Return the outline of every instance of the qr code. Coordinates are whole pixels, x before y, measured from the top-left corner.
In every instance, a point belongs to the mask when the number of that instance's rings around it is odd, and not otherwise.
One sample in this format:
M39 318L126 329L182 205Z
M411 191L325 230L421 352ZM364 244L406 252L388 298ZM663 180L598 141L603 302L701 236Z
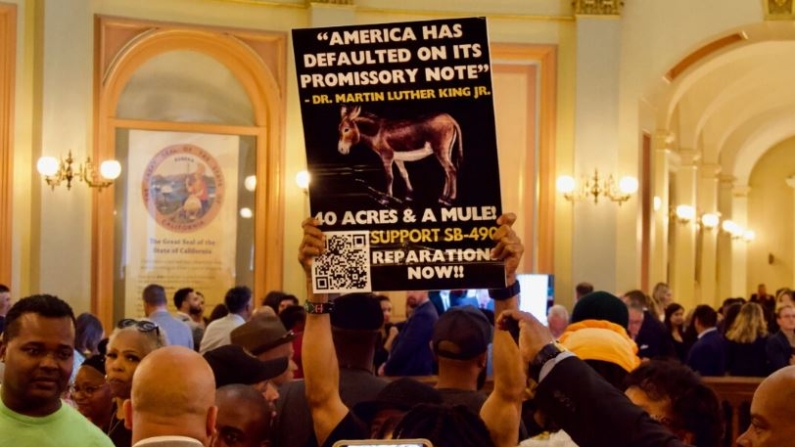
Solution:
M325 252L314 260L312 268L313 288L315 293L338 293L371 292L371 281L369 255L369 233L365 231L342 232L325 232L326 242Z

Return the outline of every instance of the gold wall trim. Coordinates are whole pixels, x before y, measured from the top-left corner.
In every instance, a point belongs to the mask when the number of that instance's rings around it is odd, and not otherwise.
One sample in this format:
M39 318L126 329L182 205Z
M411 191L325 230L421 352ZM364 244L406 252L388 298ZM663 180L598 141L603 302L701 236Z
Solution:
M268 290L281 290L283 278L283 228L284 222L283 161L285 138L287 37L285 33L204 27L98 16L95 21L94 97L94 158L98 160L114 158L115 127L173 128L170 124L141 120L116 120L115 115L119 98L129 79L143 63L160 54L171 51L188 50L206 54L226 66L237 78L250 98L254 111L255 123L242 133L257 135L256 149L257 159L256 176L263 181L258 183L255 197L256 213L254 218L255 250L253 290L255 296L263 296ZM94 191L92 221L92 284L91 309L108 328L113 324L114 237L113 194ZM220 133L241 133L241 126L223 126L201 123L181 123L179 128L210 131Z
M704 58L728 46L748 39L747 35L742 32L738 32L715 40L705 45L694 51L685 57L665 74L665 78L669 81L673 81L681 74Z
M15 71L16 51L16 5L0 4L0 254L0 283L11 287L12 261L11 257L12 249L12 221L13 148Z
M762 0L764 11L765 20L795 20L795 14L793 10L793 5L795 1L791 0Z
M242 4L251 6L275 8L306 9L313 3L336 4L347 6L355 6L356 12L373 14L396 15L403 15L456 18L461 17L484 16L491 19L525 21L559 21L568 22L575 21L575 15L558 15L524 14L477 12L465 12L449 10L435 10L392 8L378 8L354 5L354 2L344 3L337 3L326 1L318 1L302 3L291 3L274 1L244 0L201 0L205 2Z

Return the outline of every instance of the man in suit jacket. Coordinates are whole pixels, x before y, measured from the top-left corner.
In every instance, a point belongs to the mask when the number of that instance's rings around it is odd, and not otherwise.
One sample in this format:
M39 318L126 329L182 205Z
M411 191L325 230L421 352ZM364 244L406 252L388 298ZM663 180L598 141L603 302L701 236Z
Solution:
M792 341L795 340L795 308L791 305L787 304L780 307L777 312L777 320L780 330L775 334L768 338L766 345L766 352L768 365L772 373L787 366L795 365L795 355L793 355L793 348Z
M698 334L698 339L691 349L688 355L687 363L694 371L698 372L703 376L721 376L725 375L725 352L726 350L724 336L718 332L716 327L717 321L717 312L708 305L700 305L695 308L693 318L694 326Z
M414 311L404 327L400 332L394 342L388 359L384 366L384 373L388 376L421 376L434 374L434 358L430 346L434 326L439 317L436 309L430 301L427 291L408 291L407 296L407 305L415 307Z
M205 359L193 350L179 346L169 346L156 350L145 357L136 370L132 383L131 398L124 402L125 426L132 431L133 447L144 445L148 447L200 447L208 445L215 430L217 413L215 402L215 383L212 369Z

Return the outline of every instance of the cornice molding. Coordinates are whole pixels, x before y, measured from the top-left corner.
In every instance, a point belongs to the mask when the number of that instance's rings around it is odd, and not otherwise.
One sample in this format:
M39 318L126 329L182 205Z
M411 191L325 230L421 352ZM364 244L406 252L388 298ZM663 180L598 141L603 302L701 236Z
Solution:
M791 21L795 20L795 15L793 12L793 0L762 0L764 11L765 20L787 20Z
M574 0L572 4L574 9L575 16L595 16L620 17L624 2L621 0ZM786 0L791 2L793 0Z

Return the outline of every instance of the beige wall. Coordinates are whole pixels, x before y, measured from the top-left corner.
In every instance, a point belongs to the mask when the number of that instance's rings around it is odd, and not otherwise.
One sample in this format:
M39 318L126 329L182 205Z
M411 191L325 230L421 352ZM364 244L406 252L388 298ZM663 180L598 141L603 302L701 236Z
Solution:
M795 138L790 138L772 147L760 160L753 170L749 179L750 191L748 203L748 222L750 227L756 229L756 240L748 246L747 264L748 274L746 297L755 292L757 284L766 283L769 293L774 293L777 288L795 286L793 271L795 267L795 254L792 249L795 242L795 190L785 183L785 179L795 174ZM768 255L773 255L773 263L769 264Z

